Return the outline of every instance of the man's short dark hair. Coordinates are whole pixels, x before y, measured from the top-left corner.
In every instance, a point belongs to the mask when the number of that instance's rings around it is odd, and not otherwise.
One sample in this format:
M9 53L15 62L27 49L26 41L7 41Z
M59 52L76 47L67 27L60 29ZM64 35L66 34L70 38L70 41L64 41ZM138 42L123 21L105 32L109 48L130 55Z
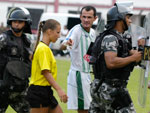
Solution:
M88 11L93 10L94 12L94 18L96 15L96 11L95 7L91 6L85 6L81 9L80 14L81 15L84 8L87 12Z

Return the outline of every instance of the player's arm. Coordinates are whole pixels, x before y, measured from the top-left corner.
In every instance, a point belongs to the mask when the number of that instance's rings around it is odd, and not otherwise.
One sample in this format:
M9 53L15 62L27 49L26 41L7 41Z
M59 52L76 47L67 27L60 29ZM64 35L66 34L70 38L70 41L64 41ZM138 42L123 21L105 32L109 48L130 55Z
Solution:
M70 39L65 41L61 44L60 50L66 50L67 48L67 46L71 46L69 47L73 46L73 41L74 40Z
M66 38L62 43L60 49L63 50L77 48L75 47L79 45L78 44L80 40L79 40L81 35L81 31L80 33L79 30L76 28L72 28L74 29L70 30Z

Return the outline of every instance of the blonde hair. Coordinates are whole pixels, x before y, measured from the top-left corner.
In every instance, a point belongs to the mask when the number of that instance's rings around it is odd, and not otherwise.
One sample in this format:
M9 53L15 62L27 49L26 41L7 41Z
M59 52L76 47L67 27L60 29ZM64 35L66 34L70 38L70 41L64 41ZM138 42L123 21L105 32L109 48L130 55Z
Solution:
M42 30L43 34L45 32L49 29L54 30L56 29L58 25L59 25L61 24L57 21L53 19L49 19L45 21L41 21L39 24L39 28L38 26L39 30L38 28L38 34L36 43L35 47L32 57L33 60L33 56L38 44L39 44L41 33Z

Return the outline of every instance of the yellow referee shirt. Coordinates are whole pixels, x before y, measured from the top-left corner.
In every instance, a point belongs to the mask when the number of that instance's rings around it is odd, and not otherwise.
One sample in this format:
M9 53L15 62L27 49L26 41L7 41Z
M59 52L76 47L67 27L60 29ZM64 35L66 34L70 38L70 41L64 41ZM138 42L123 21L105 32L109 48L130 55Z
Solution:
M56 80L57 76L57 68L56 61L53 54L51 50L47 45L42 42L39 42L39 43L34 54L33 61L32 59L32 64L31 77L29 85L33 85L46 86L50 86L49 82L48 82L44 76L44 75L41 74L42 70L49 70L51 73L54 79Z

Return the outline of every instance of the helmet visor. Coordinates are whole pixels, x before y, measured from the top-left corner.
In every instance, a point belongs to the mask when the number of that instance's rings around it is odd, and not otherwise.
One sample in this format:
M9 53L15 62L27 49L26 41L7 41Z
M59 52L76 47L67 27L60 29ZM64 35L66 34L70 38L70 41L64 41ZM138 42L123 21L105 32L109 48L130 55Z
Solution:
M121 13L125 13L131 15L133 15L133 2L131 1L127 1L129 2L116 2L116 6L118 7L118 12Z

